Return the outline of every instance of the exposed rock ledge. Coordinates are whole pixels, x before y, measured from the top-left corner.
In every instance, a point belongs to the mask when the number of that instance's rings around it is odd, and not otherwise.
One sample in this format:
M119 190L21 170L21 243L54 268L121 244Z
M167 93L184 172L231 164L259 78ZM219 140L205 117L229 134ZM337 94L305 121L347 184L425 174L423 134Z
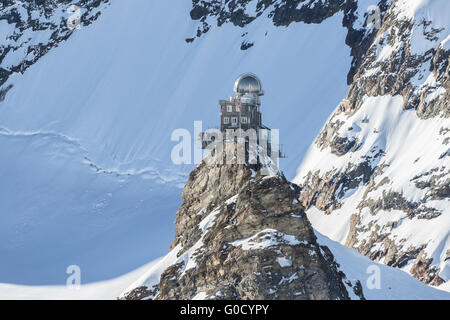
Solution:
M263 176L257 165L237 164L208 165L204 162L193 171L182 193L184 201L177 212L175 239L171 246L173 259L160 277L160 282L152 287L140 286L123 295L121 299L190 299L200 297L210 299L349 299L349 295L343 281L345 275L340 271L330 250L326 247L318 244L312 228L301 206L296 199L299 191L298 187L288 182L282 174L278 172L270 176ZM354 286L358 296L363 297L360 287Z

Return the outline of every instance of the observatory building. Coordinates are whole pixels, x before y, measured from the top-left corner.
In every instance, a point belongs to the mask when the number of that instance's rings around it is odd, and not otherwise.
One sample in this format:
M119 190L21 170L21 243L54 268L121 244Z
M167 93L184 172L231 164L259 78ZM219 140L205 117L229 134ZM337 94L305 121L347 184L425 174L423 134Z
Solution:
M245 149L249 151L250 145L254 147L259 146L270 158L273 150L277 157L279 148L278 143L278 138L272 141L272 130L262 124L261 103L260 97L264 95L261 82L256 75L249 73L245 73L236 80L234 86L234 91L235 95L226 100L220 100L220 129L212 129L200 133L200 138L202 142L202 148L207 149L217 139L223 139L223 141L234 141L238 138L244 139L245 143Z
M241 129L246 130L251 128L256 130L258 132L262 129L270 130L268 128L262 125L262 118L260 110L261 103L260 98L264 93L261 82L254 74L247 73L240 76L235 82L234 88L235 96L228 99L230 100L220 100L220 129L223 133L228 129Z

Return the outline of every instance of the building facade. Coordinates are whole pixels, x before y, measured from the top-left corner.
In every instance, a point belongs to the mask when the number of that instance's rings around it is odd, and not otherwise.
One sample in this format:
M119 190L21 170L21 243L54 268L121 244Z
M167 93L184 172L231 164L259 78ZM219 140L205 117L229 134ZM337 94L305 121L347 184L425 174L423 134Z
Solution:
M260 109L261 105L260 97L264 94L260 80L256 75L249 73L245 73L238 78L235 82L234 89L235 96L230 97L228 100L220 100L220 136L225 140L235 139L240 137L245 139L246 149L248 150L250 143L255 142L258 146L263 147L265 152L270 156L272 152L272 138L271 129L262 124L262 117ZM219 137L213 129L199 134L202 141L202 148L206 149L214 141Z
M234 88L235 96L231 97L227 100L220 100L220 128L223 133L228 129L241 129L245 130L252 128L258 131L259 129L263 128L262 122L262 118L260 110L261 103L260 98L264 93L262 89L261 82L255 75L248 73L242 75L236 80Z

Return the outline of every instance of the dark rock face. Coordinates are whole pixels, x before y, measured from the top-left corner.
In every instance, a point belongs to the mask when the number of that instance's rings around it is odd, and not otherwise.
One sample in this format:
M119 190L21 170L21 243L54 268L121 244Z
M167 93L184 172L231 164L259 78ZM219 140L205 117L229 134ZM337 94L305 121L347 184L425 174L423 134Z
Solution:
M159 286L155 286L154 288L150 289L145 286L141 286L134 289L130 292L124 300L140 300L151 296L152 297L156 295L159 291Z
M32 0L19 2L12 0L5 0L0 3L0 21L5 20L10 24L15 24L15 32L6 39L1 39L0 50L0 90L0 100L1 102L12 85L4 85L12 73L22 73L50 50L55 47L61 42L69 38L76 29L71 29L67 24L67 20L71 15L69 7L75 5L81 9L79 19L79 23L81 27L89 25L95 21L101 13L100 8L101 6L109 3L109 0ZM50 37L42 36L39 43L31 43L31 38L26 36L29 34L49 34ZM12 64L4 65L4 59L10 54L19 56ZM26 51L21 52L22 48Z
M355 166L349 164L344 172L337 172L337 170L328 172L324 175L320 175L320 172L309 173L303 185L300 185L301 191L299 198L300 203L307 208L313 205L328 214L334 209L339 209L342 205L340 199L342 199L347 191L355 189L361 184L367 183L374 172L374 168L370 164L370 159Z
M255 166L232 164L210 165L203 163L193 171L182 193L184 201L177 213L175 239L171 246L171 250L178 250L178 257L187 256L166 269L160 277L159 292L155 295L146 288L137 288L124 297L129 299L140 298L146 295L158 299L191 299L200 293L209 299L349 299L344 282L345 275L338 270L338 266L328 248L319 245L302 207L296 199L298 195L298 187L288 182L281 173L271 176L262 176Z

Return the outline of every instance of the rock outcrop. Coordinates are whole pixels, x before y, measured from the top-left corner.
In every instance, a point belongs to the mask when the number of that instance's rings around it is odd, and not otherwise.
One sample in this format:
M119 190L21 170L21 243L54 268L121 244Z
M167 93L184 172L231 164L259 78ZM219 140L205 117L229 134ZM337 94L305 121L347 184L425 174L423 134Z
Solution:
M448 164L449 121L450 117L449 74L450 51L448 41L449 28L439 18L441 7L449 5L445 1L422 4L413 12L404 1L392 0L385 9L381 8L381 20L373 38L365 46L363 57L353 76L348 92L314 142L311 152L294 181L301 187L300 202L307 208L319 209L325 215L345 213L348 224L348 231L342 242L373 259L405 270L426 283L437 285L449 280L449 265L445 258L445 253L448 248L445 244L449 229L448 210L450 171ZM414 230L426 230L430 232L421 234Z
M343 281L345 275L340 271L329 249L318 244L312 228L301 206L297 200L298 187L288 182L282 174L278 172L269 176L262 175L257 165L239 164L207 164L203 161L191 174L182 194L184 201L176 214L176 235L171 247L172 259L161 275L159 283L152 288L140 286L123 295L123 299L190 299L194 298L221 299L348 299L349 295Z

